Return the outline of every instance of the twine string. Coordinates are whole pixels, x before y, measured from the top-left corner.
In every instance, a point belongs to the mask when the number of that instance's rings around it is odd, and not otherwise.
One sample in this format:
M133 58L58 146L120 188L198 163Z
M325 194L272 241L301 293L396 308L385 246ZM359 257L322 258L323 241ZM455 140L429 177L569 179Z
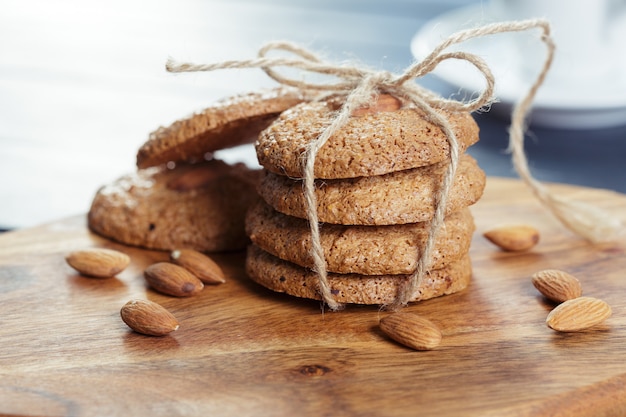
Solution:
M555 48L550 33L549 23L542 19L495 23L455 33L445 39L424 59L411 65L400 76L384 71L376 71L360 66L328 63L310 51L287 41L272 42L262 47L255 59L204 64L180 63L170 59L165 65L168 72L214 71L220 69L247 68L259 68L278 83L306 90L316 90L329 94L341 94L346 98L327 128L305 150L303 172L304 192L311 235L311 253L322 299L333 311L342 308L342 304L335 300L329 283L325 255L321 242L314 170L317 153L322 147L349 119L353 111L374 102L378 94L389 94L421 110L429 120L443 131L449 144L449 163L434 199L435 207L426 240L417 257L417 267L405 285L399 289L397 297L389 307L395 309L402 307L415 297L430 266L430 260L435 241L444 220L449 192L453 182L460 157L458 142L450 122L437 110L474 112L494 103L495 78L486 64L479 56L462 51L444 52L447 48L474 38L501 33L524 31L537 28L541 30L541 38L547 47L547 55L542 70L526 95L514 109L510 131L510 146L515 167L521 177L543 203L570 229L590 240L587 216L603 217L606 224L609 216L605 213L570 204L566 200L552 196L548 190L531 176L524 153L523 144L526 117L537 91L543 82L552 62ZM433 71L440 63L450 59L463 60L474 66L485 80L485 87L476 98L466 102L443 98L412 81ZM291 78L276 71L281 66L333 77L335 82L312 82ZM291 53L295 58L267 56L272 52ZM618 226L610 222L602 228L604 234Z
M508 150L512 155L512 161L515 169L519 176L526 184L541 203L552 212L555 217L569 230L593 243L606 242L622 239L626 233L626 227L620 219L595 206L554 194L543 184L534 178L530 172L526 155L524 151L524 137L526 130L526 117L536 93L544 81L554 58L554 51L556 47L553 40L550 36L549 28L542 33L542 40L548 48L548 53L542 69L526 95L516 105L512 111Z

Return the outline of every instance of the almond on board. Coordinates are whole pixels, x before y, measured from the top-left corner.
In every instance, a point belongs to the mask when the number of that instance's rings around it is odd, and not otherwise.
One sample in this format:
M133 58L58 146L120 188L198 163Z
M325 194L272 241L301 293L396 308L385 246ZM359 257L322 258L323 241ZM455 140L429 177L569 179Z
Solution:
M107 278L112 277L121 272L130 264L130 257L124 253L115 250L103 248L87 248L81 250L71 251L65 258L67 263L81 274L87 276L101 278Z
M440 329L431 321L414 313L404 312L396 312L385 317L380 320L379 325L381 330L392 339L399 343L416 350L430 350L435 348L440 344L442 337Z
M144 276L149 285L155 290L164 294L179 297L188 297L198 294L203 289L204 285L197 277L183 267L167 262L158 262L147 267L144 271Z
M611 307L605 301L591 297L579 297L564 302L555 307L548 315L546 321L547 326L554 330L562 332L574 332L587 329L597 325L605 321L612 313Z
M205 284L220 284L225 282L224 274L220 266L208 256L198 251L189 249L178 249L170 252L170 260L174 263L185 268L195 275Z
M537 272L533 274L531 279L534 286L540 293L550 300L559 303L582 296L582 287L578 279L567 272L555 269L548 269Z
M537 229L528 225L503 225L488 230L483 233L483 236L491 242L503 250L512 252L529 250L539 242L540 235Z
M176 318L166 309L159 304L148 300L135 299L129 301L121 308L120 313L122 319L130 328L139 333L154 336L163 336L172 332L179 328L179 324Z

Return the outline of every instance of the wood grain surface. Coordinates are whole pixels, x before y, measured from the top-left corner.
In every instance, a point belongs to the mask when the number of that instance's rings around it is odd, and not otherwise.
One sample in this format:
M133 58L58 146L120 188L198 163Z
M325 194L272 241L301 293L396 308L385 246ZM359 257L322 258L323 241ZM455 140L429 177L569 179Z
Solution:
M157 294L146 287L142 270L151 263L167 259L167 253L141 250L116 244L88 233L84 215L0 236L0 413L8 415L119 416L233 415L396 416L614 416L626 414L626 299L625 294L626 248L624 244L589 244L563 229L518 181L490 177L484 198L472 208L478 228L471 249L474 268L472 284L461 293L411 305L406 310L422 314L439 325L444 335L441 345L434 351L416 352L392 342L377 329L378 320L388 313L373 306L349 306L342 312L324 311L318 302L272 293L245 278L242 252L215 256L228 277L226 284L206 287L197 297L180 299ZM602 298L613 307L613 316L596 330L561 335L545 326L545 317L554 306L539 295L530 282L530 274L545 268L562 269L579 277L585 295ZM119 309L131 298L146 298L164 305L179 319L181 329L163 338L135 334L120 320ZM130 254L132 262L129 268L113 279L89 279L76 274L63 260L68 251L93 246L115 248ZM541 230L541 241L531 252L519 254L501 252L482 237L482 231L498 223L520 223L532 224ZM626 196L608 191L553 185L554 190L601 206L626 220Z

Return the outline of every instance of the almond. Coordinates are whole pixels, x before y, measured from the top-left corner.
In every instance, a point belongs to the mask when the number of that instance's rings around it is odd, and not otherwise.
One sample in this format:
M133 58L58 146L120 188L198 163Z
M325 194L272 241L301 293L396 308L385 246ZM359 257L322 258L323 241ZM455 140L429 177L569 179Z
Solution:
M205 284L220 284L225 282L224 274L220 266L209 257L200 252L189 249L178 249L170 252L170 260L174 263L185 268L201 280Z
M101 278L105 278L112 277L124 270L130 264L130 257L123 253L115 250L102 248L87 248L69 253L65 258L67 263L81 274L87 276Z
M145 278L150 286L155 290L161 293L178 297L186 297L196 295L203 289L204 285L197 277L183 267L167 262L160 262L148 266L144 271Z
M546 320L547 325L554 330L562 332L574 332L584 330L592 327L601 323L611 316L611 308L605 301L591 297L579 297L564 302L560 304L549 313Z
M399 343L416 350L430 350L435 348L440 344L442 337L441 331L433 322L414 313L402 312L393 313L381 319L379 325L382 331L392 339Z
M162 336L178 329L179 325L178 321L170 312L160 305L152 301L135 299L128 302L121 308L120 313L122 320L133 330L142 334L154 336Z
M508 225L493 228L484 232L483 236L497 246L506 251L523 251L528 250L535 246L539 241L539 234L538 230L531 226L525 225Z
M543 295L550 300L559 303L582 296L582 288L578 279L569 273L560 270L552 269L548 269L533 274L532 278L532 282L536 289Z
M359 117L380 112L390 112L395 111L401 108L402 104L400 100L388 94L381 94L376 98L376 102L369 106L365 106L357 109L352 112L351 116L355 117Z

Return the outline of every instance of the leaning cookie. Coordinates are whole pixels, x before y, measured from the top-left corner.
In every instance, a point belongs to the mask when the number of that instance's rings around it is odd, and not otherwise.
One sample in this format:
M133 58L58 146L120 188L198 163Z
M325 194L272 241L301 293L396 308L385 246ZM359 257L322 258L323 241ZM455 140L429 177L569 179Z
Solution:
M448 164L444 162L439 164L376 176L339 180L317 180L315 190L319 222L349 225L382 225L416 223L423 222L431 219L435 210L436 195L440 188ZM297 181L281 175L266 172L258 189L262 198L276 210L285 214L301 218L307 218L306 200L304 194L302 181ZM466 154L461 157L453 184L450 190L446 214L458 211L475 203L482 195L486 181L485 174L472 157Z
M377 175L434 164L449 159L449 141L442 129L428 119L423 112L413 107L402 106L398 100L388 95L381 95L377 103L371 108L357 109L345 124L322 146L317 154L314 167L314 177L328 179L349 178ZM333 120L341 103L336 97L327 100L302 103L282 113L279 118L260 134L255 146L259 163L271 172L297 178L303 178L303 160L308 145L317 139ZM468 112L452 112L439 110L440 115L448 120L457 139L460 152L478 141L478 126Z
M137 154L137 165L140 169L171 162L193 162L202 159L205 154L255 141L259 133L278 117L280 113L308 98L306 94L296 89L282 87L264 92L257 92L236 96L220 101L200 112L175 122L169 126L160 128L150 134L147 142L140 147Z
M170 250L177 248L189 248L204 252L230 251L244 249L249 241L245 233L244 224L245 214L248 208L257 198L254 191L259 177L259 171L250 169L242 164L230 166L219 159L195 164L180 164L171 170L163 166L139 170L99 189L92 203L88 216L88 224L91 230L103 236L125 244L151 249Z
M428 235L429 222L401 225L375 226L349 226L325 224L320 228L320 238L328 271L342 274L353 273L367 275L400 274L409 274L415 271L417 261ZM311 238L308 221L279 213L260 199L248 212L246 219L246 230L252 242L265 251L277 257L304 267L312 268L314 264L311 254ZM431 268L437 269L458 260L467 254L475 227L472 215L469 209L464 209L447 217L436 238L432 253Z
M300 267L275 257L253 245L248 248L246 260L246 270L251 279L263 286L272 290L303 298L320 299L318 275L308 269ZM400 289L409 281L411 275L373 275L337 274L329 273L328 279L333 296L337 302L344 303L386 305L394 302ZM466 288L470 281L472 272L470 259L468 255L454 262L443 268L429 271L420 285L409 301L418 301L458 292Z

